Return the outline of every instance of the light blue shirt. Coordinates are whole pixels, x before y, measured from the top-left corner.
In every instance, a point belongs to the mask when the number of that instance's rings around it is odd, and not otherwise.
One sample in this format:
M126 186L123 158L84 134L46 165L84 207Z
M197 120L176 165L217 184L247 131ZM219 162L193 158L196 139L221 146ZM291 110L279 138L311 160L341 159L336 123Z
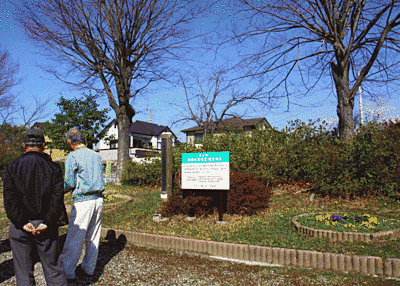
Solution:
M64 188L67 192L72 190L72 196L75 202L85 201L103 197L104 186L103 171L103 164L101 156L93 150L89 149L82 144L78 146L76 150L70 153L65 160L65 177Z

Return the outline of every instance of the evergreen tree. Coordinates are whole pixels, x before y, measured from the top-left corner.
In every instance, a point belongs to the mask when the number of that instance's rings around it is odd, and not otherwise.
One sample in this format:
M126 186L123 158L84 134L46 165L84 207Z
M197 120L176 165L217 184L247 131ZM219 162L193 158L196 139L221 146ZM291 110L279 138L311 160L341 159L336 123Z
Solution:
M57 113L51 123L47 122L45 126L45 134L52 141L46 144L50 149L58 149L66 151L68 153L70 150L66 140L65 134L70 128L75 127L81 130L84 142L84 143L88 148L92 148L94 144L104 137L106 132L105 128L105 123L109 118L106 113L111 109L98 110L99 104L95 101L98 95L84 94L84 98L79 99L75 98L70 100L61 97L57 105L60 109L60 113Z

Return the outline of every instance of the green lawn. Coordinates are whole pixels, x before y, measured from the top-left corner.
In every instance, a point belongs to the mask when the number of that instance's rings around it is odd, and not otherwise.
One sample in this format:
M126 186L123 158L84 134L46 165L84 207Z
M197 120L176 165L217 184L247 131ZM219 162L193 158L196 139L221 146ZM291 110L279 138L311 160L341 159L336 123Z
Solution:
M269 208L262 213L250 216L230 215L224 214L223 219L227 224L217 224L218 214L203 218L199 218L193 221L186 221L184 216L177 216L165 222L154 222L152 218L154 214L159 213L161 205L160 190L155 188L107 185L107 189L112 189L116 192L132 196L134 200L119 207L113 211L104 214L103 226L113 228L149 233L216 241L249 244L273 247L289 248L348 254L379 256L385 258L400 258L400 239L375 241L371 243L361 242L333 242L327 239L309 237L297 232L290 221L294 216L305 213L330 211L337 212L360 213L367 213L373 216L383 216L389 218L398 218L400 203L383 198L359 199L352 201L336 199L321 198L317 196L310 202L310 193L296 193L292 191L284 192L280 195L273 195Z

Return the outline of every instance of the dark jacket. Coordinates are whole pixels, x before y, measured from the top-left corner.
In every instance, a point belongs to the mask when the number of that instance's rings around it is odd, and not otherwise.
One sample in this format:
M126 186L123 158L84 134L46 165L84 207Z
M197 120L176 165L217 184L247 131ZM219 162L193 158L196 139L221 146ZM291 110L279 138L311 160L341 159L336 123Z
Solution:
M3 190L4 200L4 205L7 216L16 227L20 229L31 220L41 220L49 227L57 225L64 207L63 182L62 172L60 166L52 161L50 156L44 153L32 151L24 154L24 155L10 163L5 169Z

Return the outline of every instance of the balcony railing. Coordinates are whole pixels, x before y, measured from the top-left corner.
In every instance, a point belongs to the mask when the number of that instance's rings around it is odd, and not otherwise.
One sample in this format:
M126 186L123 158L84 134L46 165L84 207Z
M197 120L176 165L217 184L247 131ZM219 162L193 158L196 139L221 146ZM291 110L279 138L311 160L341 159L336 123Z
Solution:
M130 148L129 154L132 156L134 156L137 158L143 158L148 157L155 154L160 153L161 153L161 151L160 149L142 148Z

